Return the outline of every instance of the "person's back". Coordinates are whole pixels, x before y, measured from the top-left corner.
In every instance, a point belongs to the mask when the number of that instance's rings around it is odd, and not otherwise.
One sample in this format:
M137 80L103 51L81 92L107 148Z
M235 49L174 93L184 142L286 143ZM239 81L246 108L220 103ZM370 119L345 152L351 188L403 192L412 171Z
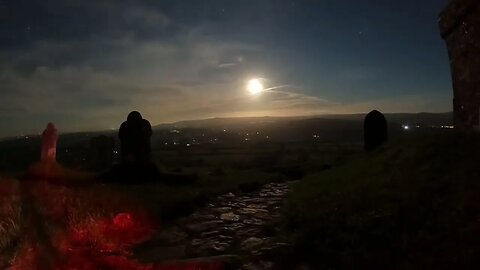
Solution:
M152 130L151 125L149 121L145 119L142 119L141 124L142 136L143 140L142 147L142 155L146 162L151 160L151 149L150 138L151 140Z
M119 137L121 142L122 162L146 162L150 161L150 138L152 134L151 125L147 120L143 119L140 113L135 110L128 115L127 120L121 126L119 132Z
M104 183L140 184L150 182L160 181L161 177L160 173L156 165L151 160L150 140L152 133L152 129L150 124L147 120L142 118L141 113L134 111L128 115L127 120L122 123L119 130L118 136L120 140L121 154L121 163L117 164L100 176Z

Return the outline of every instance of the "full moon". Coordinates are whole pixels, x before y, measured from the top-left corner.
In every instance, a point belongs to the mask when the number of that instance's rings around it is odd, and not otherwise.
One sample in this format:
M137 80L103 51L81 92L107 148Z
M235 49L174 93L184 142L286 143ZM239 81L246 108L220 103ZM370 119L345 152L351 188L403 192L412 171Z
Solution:
M264 87L260 80L258 79L250 79L247 86L247 90L248 90L250 94L255 95L257 95L264 91Z

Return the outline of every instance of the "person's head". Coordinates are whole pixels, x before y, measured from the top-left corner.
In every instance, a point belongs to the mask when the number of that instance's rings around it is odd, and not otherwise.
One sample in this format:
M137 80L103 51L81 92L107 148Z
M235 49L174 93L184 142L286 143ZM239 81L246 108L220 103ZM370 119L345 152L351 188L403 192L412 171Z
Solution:
M130 112L127 118L127 121L140 121L142 119L142 115L137 111L134 111Z

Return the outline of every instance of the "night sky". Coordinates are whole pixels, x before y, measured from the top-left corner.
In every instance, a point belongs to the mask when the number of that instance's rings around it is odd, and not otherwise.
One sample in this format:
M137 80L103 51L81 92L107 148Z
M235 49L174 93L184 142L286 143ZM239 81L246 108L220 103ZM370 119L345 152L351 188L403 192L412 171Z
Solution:
M0 137L41 132L48 121L53 121L61 132L111 129L118 128L130 110L138 110L154 124L181 120L231 116L299 115L357 113L377 109L387 112L440 112L451 111L452 88L446 47L440 36L437 24L439 13L446 7L447 0L314 0L306 1L257 0L147 1L94 0L0 0ZM246 83L253 78L260 78L266 88L276 88L254 96L246 92Z

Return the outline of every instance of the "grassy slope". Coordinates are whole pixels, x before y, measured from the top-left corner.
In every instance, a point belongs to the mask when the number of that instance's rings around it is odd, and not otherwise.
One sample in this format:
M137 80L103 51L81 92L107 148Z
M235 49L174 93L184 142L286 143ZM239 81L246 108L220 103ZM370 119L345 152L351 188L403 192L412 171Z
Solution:
M286 229L294 232L299 259L309 261L321 269L468 269L480 263L480 211L480 137L464 135L443 135L404 142L363 156L343 166L318 174L310 176L295 187L285 209Z
M257 188L262 184L272 180L273 175L254 171L244 170L240 171L226 171L224 175L216 176L200 173L198 181L194 184L186 186L144 185L132 186L92 184L85 186L67 186L51 184L44 182L20 182L14 179L0 178L0 241L0 267L6 265L15 251L21 248L22 240L26 233L22 229L24 222L21 209L25 196L24 190L28 190L33 196L35 206L40 213L42 221L38 220L33 222L45 222L52 241L57 234L61 234L66 228L72 228L83 222L103 217L112 218L118 213L129 212L141 215L145 214L160 223L160 228L164 227L171 219L189 213L218 195L228 192L239 192Z

